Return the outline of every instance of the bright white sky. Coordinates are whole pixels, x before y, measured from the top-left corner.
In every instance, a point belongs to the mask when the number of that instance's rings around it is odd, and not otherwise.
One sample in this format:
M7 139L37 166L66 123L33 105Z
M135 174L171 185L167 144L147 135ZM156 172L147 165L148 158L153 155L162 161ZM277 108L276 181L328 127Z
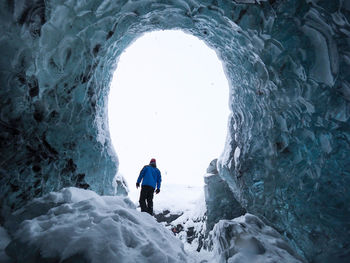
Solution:
M135 191L135 183L140 171L144 165L148 164L151 158L156 158L158 168L162 171L162 184L176 184L203 185L203 177L211 160L220 156L225 144L229 111L228 102L229 87L222 66L215 52L194 36L178 31L158 31L145 34L130 46L121 56L113 79L109 97L109 123L112 142L117 153L120 163L119 171L127 180L130 190Z

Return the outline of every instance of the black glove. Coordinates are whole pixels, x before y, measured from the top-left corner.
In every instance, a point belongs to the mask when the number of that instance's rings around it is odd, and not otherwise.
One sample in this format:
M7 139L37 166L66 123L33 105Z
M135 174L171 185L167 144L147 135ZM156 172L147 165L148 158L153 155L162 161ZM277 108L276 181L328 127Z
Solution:
M137 181L136 186L137 189L140 185Z
M160 191L160 189L156 189L155 193L156 192L157 195Z

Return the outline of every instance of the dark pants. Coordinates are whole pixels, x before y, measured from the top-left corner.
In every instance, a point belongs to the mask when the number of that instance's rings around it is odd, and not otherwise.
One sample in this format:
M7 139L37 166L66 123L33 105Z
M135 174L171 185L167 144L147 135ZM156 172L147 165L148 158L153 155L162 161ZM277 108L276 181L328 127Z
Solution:
M141 212L146 212L150 214L151 215L153 215L153 200L154 188L150 186L146 185L143 185L141 189L141 192L139 201L141 209Z

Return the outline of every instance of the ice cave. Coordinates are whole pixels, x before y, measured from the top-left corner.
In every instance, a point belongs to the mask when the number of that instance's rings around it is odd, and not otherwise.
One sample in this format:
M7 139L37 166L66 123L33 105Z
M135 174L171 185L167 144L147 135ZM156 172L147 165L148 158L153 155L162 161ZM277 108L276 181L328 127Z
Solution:
M121 177L116 187L113 181L118 169L117 149L113 150L108 130L107 107L111 78L123 50L144 33L156 30L176 29L196 36L216 51L224 66L230 87L230 108L229 136L222 156L210 164L206 177L206 219L207 233L202 237L205 249L214 253L211 259L198 262L350 262L350 23L350 0L122 0L118 1L106 0L7 0L0 3L0 93L1 113L0 118L1 172L0 262L196 262L186 254L183 244L169 231L151 217L137 211L127 197L127 191Z

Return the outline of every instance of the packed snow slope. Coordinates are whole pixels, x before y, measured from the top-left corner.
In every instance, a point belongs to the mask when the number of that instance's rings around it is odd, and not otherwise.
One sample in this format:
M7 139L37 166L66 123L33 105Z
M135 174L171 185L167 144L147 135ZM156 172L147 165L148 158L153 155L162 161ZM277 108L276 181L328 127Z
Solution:
M216 51L223 63L230 86L230 103L232 114L230 118L227 145L218 163L220 176L225 180L240 204L249 212L265 218L288 238L293 246L311 262L349 262L350 203L350 125L349 121L350 109L350 40L350 2L346 0L194 0L190 1L170 0L117 1L107 0L84 1L72 0L18 0L0 2L0 120L1 152L0 187L2 212L20 207L32 198L66 186L75 186L94 190L101 194L113 193L112 182L118 168L118 161L109 137L107 111L109 85L120 54L133 41L144 32L162 29L180 29L201 39ZM121 184L118 193L125 194L125 188Z
M303 261L286 242L277 231L263 223L260 219L250 214L231 220L222 220L214 228L206 242L210 244L206 250L202 249L199 253L189 248L185 252L183 243L161 224L148 214L139 212L127 197L113 196L101 196L92 191L69 187L57 192L52 192L40 198L35 198L10 216L4 224L13 240L11 240L4 229L0 227L0 262L9 263L15 262L38 263L60 262L67 263L154 263L182 263L186 262L197 263L246 262L255 263L262 262L266 263L273 262L303 263ZM175 221L180 224L189 225L196 216L203 217L205 209L194 209L198 212L186 210L182 216ZM199 207L204 206L204 197L199 203ZM184 241L187 247L192 245Z
M141 213L135 209L134 205L127 197L101 196L92 191L72 187L63 189L59 192L52 192L41 198L35 199L21 209L16 211L5 225L14 238L6 248L6 252L14 262L68 262L113 263L118 262L122 263L187 262L188 257L184 250L183 244L169 231L160 224L152 217L146 213Z

